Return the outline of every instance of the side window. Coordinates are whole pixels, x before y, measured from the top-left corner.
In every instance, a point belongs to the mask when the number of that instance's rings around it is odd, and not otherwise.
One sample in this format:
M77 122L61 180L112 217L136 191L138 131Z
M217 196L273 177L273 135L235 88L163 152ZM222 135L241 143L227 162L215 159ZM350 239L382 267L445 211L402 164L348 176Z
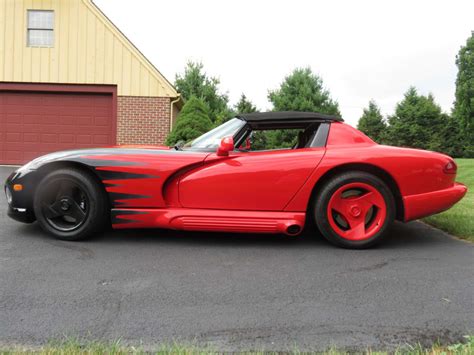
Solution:
M291 149L296 147L298 140L298 136L301 136L303 129L276 129L274 130L256 130L251 133L250 137L250 151L268 150L279 149Z
M238 145L236 149L240 151L245 151L249 152L254 151L274 150L299 149L313 147L321 147L325 146L329 127L329 123L309 122L310 123L284 124L277 127L273 124L254 126L249 126L245 133L241 137L237 137Z

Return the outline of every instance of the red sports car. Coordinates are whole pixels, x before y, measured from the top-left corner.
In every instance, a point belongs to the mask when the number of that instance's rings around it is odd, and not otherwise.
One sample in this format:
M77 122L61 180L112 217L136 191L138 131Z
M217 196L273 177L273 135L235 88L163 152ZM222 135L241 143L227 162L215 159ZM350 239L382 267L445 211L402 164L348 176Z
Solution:
M282 233L293 236L300 234L304 227L318 229L327 240L339 246L351 248L365 248L373 245L382 239L393 220L408 221L443 211L451 207L465 195L467 187L455 182L457 165L449 156L427 151L379 145L359 131L346 124L338 117L306 112L270 112L239 115L187 144L172 147L150 146L123 146L52 153L33 160L13 173L7 180L5 189L11 217L24 222L38 221L42 228L59 239L76 240L92 236L111 223L113 228L166 228L178 230L263 233ZM292 147L281 144L283 136L295 138Z

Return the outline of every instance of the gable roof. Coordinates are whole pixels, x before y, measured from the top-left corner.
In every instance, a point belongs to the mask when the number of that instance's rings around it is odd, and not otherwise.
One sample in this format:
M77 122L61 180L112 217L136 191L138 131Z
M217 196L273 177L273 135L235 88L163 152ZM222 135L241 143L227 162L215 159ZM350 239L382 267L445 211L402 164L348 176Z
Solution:
M102 20L105 25L117 35L117 37L128 50L147 68L150 74L158 80L166 94L171 97L178 97L179 95L177 91L171 83L143 54L128 38L105 14L94 2L93 0L82 0L89 9L98 17Z

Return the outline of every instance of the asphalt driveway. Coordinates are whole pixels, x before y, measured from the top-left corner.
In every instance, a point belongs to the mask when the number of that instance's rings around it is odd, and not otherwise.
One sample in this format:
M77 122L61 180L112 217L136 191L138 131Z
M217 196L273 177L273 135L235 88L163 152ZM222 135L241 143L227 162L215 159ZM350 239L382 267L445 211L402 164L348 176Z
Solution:
M360 251L337 249L316 236L308 235L292 238L282 236L171 232L158 230L109 232L88 242L61 242L46 236L36 224L23 225L6 217L6 202L2 191L0 198L0 344L38 344L67 335L95 339L122 339L124 343L150 345L165 342L178 341L208 344L223 350L254 349L323 349L331 345L343 348L390 348L407 343L455 342L474 332L474 245L450 237L419 222L394 225L386 243L375 249ZM12 169L0 167L0 182L4 180Z

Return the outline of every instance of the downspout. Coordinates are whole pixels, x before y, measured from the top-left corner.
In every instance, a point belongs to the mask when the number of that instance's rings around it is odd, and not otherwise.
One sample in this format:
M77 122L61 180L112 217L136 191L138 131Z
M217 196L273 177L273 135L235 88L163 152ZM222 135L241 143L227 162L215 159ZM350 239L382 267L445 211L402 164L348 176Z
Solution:
M171 99L170 112L169 130L171 133L173 121L173 108L174 104L180 101L181 100L181 96L178 92L176 99L172 100Z

